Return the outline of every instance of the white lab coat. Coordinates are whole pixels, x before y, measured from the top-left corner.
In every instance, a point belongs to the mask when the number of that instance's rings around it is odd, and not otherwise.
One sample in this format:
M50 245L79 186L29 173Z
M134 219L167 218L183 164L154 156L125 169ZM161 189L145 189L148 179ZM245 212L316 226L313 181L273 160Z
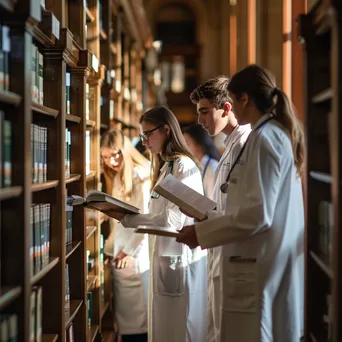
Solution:
M220 290L221 302L214 305L219 305L221 313L221 323L216 331L211 331L208 337L208 341L222 342L298 342L301 336L303 321L303 248L304 214L301 182L296 173L291 144L288 134L274 118L258 130L253 130L243 155L232 173L228 188L225 215L196 224L196 232L201 248L222 246L219 256ZM267 115L260 119L256 126L268 117Z
M220 185L225 182L226 178L231 167L237 157L251 130L250 125L244 125L242 126L236 126L231 134L227 135L226 139L224 140L225 150L216 169L212 195L211 197L217 204L216 210L208 212L208 218L210 219L224 214L226 206L226 201L227 195L220 191ZM220 266L221 252L223 247L208 248L208 338L207 342L216 342L220 341L220 334L221 312L220 308L222 300L220 289Z
M148 237L140 234L134 234L134 229L124 227L114 219L110 219L111 233L105 243L104 250L105 254L115 257L120 250L132 257L126 268L122 269L116 269L114 263L111 269L114 294L114 306L120 334L125 335L146 333L148 328L147 321L147 301L149 270L149 258ZM139 167L135 167L133 179L133 192L129 203L141 209L143 213L148 212L149 190L150 185L149 176L149 170ZM118 193L120 183L114 182L113 187L116 187L115 197L124 200Z
M171 238L151 236L149 241L150 249L151 271L149 293L149 328L148 333L150 342L204 342L206 338L207 275L206 270L206 252L198 248L192 250ZM159 198L153 191L149 207L150 214L140 215L126 215L122 221L122 225L131 227L141 225L167 226L179 229L185 225L192 224L193 220L181 213L178 207L161 196ZM203 188L200 170L189 157L181 157L174 162L172 174L181 181L203 195ZM171 171L167 162L162 168L157 184Z
M218 165L218 161L212 158L211 158L209 162L209 157L208 155L204 155L201 160L200 162L202 167L202 176L204 189L204 193L207 197L212 198L213 187L214 187L215 172Z

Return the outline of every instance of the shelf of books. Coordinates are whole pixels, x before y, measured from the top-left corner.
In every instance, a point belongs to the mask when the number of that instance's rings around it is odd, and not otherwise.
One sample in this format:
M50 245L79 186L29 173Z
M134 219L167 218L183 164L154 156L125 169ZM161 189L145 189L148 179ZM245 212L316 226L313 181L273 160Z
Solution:
M103 256L103 243L109 232L101 224L102 220L97 211L85 210L84 206L71 206L68 199L71 194L86 197L87 190L101 189L100 148L100 134L113 127L116 117L121 123L118 128L128 128L130 134L134 136L138 117L142 110L142 60L148 36L139 29L146 20L141 2L108 0L66 1L46 0L28 0L24 1L0 1L0 162L0 219L0 341L39 341L113 341L118 335L115 327L110 276L110 261Z
M341 197L342 193L341 174L342 168L340 148L342 143L341 138L341 121L342 115L340 103L342 78L339 69L341 65L341 23L342 8L340 1L331 1L321 0L312 8L308 14L300 17L300 38L304 41L306 74L306 147L307 162L306 183L306 238L305 265L306 269L305 294L305 341L323 342L327 341L338 342L342 340L342 328L340 323L342 306L342 256L341 213L342 206Z

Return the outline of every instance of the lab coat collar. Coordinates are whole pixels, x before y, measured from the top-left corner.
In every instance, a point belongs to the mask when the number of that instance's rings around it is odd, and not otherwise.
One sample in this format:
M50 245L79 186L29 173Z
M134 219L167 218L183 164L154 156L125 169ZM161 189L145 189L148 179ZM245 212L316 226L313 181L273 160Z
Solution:
M232 134L236 131L237 131L240 126L238 125L236 125L232 132L226 135L226 136L223 142L225 146L226 147L227 147L229 143L229 139Z
M252 131L255 131L260 125L261 124L265 121L274 116L272 113L268 113L266 114L261 117L260 118L256 123L253 128Z

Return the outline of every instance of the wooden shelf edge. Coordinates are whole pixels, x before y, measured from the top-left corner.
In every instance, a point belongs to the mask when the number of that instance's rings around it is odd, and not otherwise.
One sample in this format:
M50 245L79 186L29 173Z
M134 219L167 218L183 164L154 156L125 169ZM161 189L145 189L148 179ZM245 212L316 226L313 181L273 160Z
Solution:
M91 327L89 329L89 335L88 342L94 342L96 335L97 334L99 330L99 326L97 325L91 325Z
M13 105L16 107L19 105L22 99L23 98L19 95L15 93L8 91L1 90L0 93L0 103Z
M95 126L96 122L92 120L86 120L86 126L89 127L93 128Z
M58 116L59 112L59 111L52 108L50 108L46 106L38 104L39 103L32 102L31 108L33 112L34 112L45 115L50 116L55 118Z
M91 23L95 21L95 18L87 6L85 9L87 23Z
M81 122L81 118L77 116L69 114L66 114L65 118L66 120L66 122L71 122L79 124Z
M13 198L20 196L23 190L24 189L20 186L16 186L14 187L10 187L0 188L0 201L1 201Z
M0 310L4 309L7 306L17 298L19 297L22 291L21 287L9 287L3 286L5 287L1 288L0 295Z
M326 273L328 277L332 279L333 277L333 273L331 267L325 262L316 254L312 251L310 251L310 255L317 265Z
M318 342L318 341L315 337L313 333L308 334L310 335L311 342Z
M107 40L108 36L107 35L103 29L100 29L100 38L104 40Z
M109 128L110 127L106 124L103 124L103 122L100 126L101 129L108 130Z
M56 334L43 334L42 337L42 342L56 342L58 339L58 335Z
M102 332L103 338L103 342L111 342L115 340L116 333L114 331L110 330L103 330Z
M96 275L88 275L87 284L87 292L91 291L96 281L97 277Z
M101 303L100 316L101 321L104 316L109 306L109 301L105 301L104 303Z
M312 97L312 102L316 104L321 103L325 101L331 100L333 97L333 90L332 88L328 88L318 93Z
M87 227L86 230L86 239L88 239L94 234L97 229L97 226L90 226L92 227Z
M51 181L44 182L42 183L32 184L31 189L32 192L36 192L41 191L48 189L54 188L58 186L59 182L58 180L53 180Z
M310 171L309 173L310 177L314 179L325 183L332 184L333 182L333 177L330 175L325 173L313 171Z
M59 257L54 257L56 258L51 258L49 259L49 263L31 277L31 285L33 285L39 281L41 279L48 273L57 265L59 261Z
M96 171L90 171L86 176L86 178L87 182L92 180L94 179L96 175Z
M67 245L66 250L67 250L66 253L66 259L68 259L75 251L81 244L81 241L77 241L79 242L72 242L71 244Z
M81 176L81 174L71 174L69 178L66 178L65 183L68 184L75 182L79 180L80 180Z
M14 12L14 5L13 1L7 0L1 0L0 3L0 7L4 9L9 12Z
M70 325L80 309L83 303L83 300L70 300L70 309L66 310L65 311L66 316L69 315L69 316L66 320L65 328L67 329Z

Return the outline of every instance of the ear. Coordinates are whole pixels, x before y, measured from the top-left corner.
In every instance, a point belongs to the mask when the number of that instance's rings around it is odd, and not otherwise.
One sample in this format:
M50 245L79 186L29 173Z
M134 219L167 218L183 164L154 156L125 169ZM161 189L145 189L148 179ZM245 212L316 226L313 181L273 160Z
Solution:
M229 102L225 102L223 106L223 111L224 109L223 116L228 116L229 113L232 109L232 104Z
M246 108L249 102L249 95L245 92L243 92L240 97L239 101L241 102L243 108Z
M168 125L164 125L163 128L164 129L167 136L169 136L171 131L170 126Z

